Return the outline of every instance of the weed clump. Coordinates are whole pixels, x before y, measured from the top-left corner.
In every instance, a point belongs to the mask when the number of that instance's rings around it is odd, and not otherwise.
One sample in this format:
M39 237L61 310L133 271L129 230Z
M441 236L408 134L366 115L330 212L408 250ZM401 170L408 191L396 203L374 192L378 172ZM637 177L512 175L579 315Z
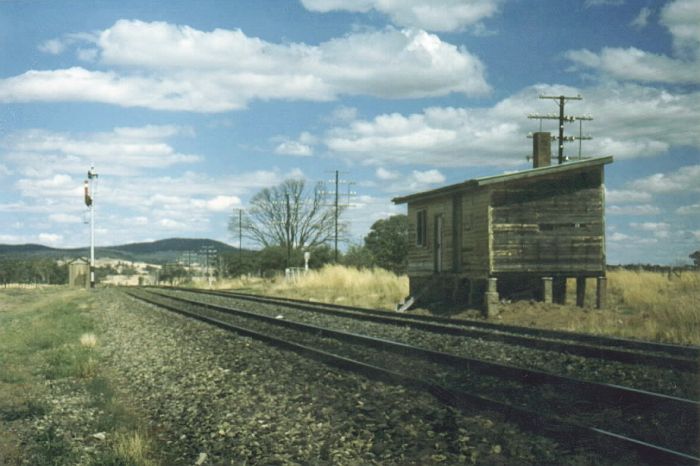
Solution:
M86 348L95 348L97 344L97 339L95 335L91 333L86 333L82 334L79 341L80 341L81 346L82 346Z

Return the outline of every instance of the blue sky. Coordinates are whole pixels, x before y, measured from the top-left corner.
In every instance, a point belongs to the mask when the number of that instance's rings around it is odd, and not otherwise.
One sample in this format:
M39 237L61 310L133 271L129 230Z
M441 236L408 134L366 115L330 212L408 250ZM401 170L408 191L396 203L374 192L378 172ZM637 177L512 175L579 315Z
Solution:
M700 0L647 1L641 0L368 0L228 1L0 1L0 243L38 243L60 247L83 246L89 238L81 186L92 162L100 176L96 194L97 244L109 245L171 237L209 237L238 245L226 229L233 208L245 208L254 193L290 177L303 177L310 183L330 180L337 169L354 194L344 218L356 243L376 220L406 210L391 203L390 198L468 179L528 168L531 143L526 134L539 128L526 114L557 112L554 102L537 99L540 94L582 95L584 100L570 102L566 113L593 116L582 131L595 139L582 143L583 156L614 155L615 163L606 167L607 250L609 263L645 262L680 265L700 242ZM568 144L566 154L578 156L578 144ZM543 129L555 132L555 122L544 122ZM578 124L571 124L566 132L577 135Z

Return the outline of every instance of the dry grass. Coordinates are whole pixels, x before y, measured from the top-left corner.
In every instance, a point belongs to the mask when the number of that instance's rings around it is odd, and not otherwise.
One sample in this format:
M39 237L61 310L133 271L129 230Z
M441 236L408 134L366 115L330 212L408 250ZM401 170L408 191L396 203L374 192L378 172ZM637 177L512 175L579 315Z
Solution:
M700 344L700 272L686 271L677 275L640 271L619 270L609 272L610 297L624 324L616 326L616 334L633 337L686 344Z
M309 271L295 279L286 279L282 276L269 279L254 277L243 277L215 282L213 287L219 289L237 289L243 291L288 297L307 300L394 310L397 303L401 302L408 294L408 278L379 268L369 269L361 269L336 265L326 265L322 269Z
M295 280L278 280L270 288L270 293L312 300L375 308L395 309L395 305L404 299L408 294L408 278L404 276L398 276L391 272L378 268L361 270L356 268L337 265L327 265L319 270L313 270Z
M113 464L125 464L139 466L150 466L156 463L149 458L152 453L152 446L146 437L137 432L123 433L118 435L113 446L113 454L118 461Z
M587 307L583 309L575 307L575 281L570 279L567 306L547 305L541 303L514 303L505 307L500 319L504 323L582 332L670 343L700 345L700 273L691 271L668 275L663 273L642 271L610 270L608 274L608 307L603 310L594 309L595 297L595 279L589 280L586 299Z
M97 344L97 339L95 335L91 333L83 333L80 338L80 345L86 348L95 348Z

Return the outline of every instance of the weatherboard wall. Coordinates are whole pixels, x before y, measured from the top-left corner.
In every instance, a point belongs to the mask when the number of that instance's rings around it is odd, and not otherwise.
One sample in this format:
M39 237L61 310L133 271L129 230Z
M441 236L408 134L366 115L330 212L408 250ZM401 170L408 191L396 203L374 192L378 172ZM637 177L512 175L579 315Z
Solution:
M586 161L530 170L513 174L474 180L394 200L407 203L409 230L408 271L412 294L427 286L438 290L457 289L464 283L481 282L480 288L488 277L502 277L512 281L519 277L530 283L539 283L540 276L576 277L605 275L604 199L603 168L612 158L597 161ZM425 242L418 241L419 211L425 216ZM436 221L441 217L443 238L438 248ZM442 267L438 266L437 255L440 254Z
M604 241L602 169L598 168L579 172L573 172L549 178L524 180L500 185L491 189L492 253L491 273L535 273L559 275L594 275L602 273L605 266Z

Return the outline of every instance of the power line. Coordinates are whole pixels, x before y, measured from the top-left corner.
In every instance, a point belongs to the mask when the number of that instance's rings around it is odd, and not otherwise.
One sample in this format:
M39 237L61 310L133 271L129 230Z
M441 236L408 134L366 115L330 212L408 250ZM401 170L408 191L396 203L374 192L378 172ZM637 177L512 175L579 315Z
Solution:
M540 95L539 99L550 99L555 100L559 107L559 114L528 114L529 119L540 119L540 129L541 131L542 120L547 119L558 120L559 123L558 136L553 137L558 141L558 163L561 164L566 160L563 153L564 142L568 142L579 141L579 159L581 156L581 150L580 141L593 139L590 137L581 135L581 122L584 120L594 120L590 115L575 116L571 115L565 115L564 111L566 102L570 100L582 100L581 95L573 96L566 96L562 95L556 96L550 96ZM579 136L564 136L564 123L571 123L578 120L580 124Z

